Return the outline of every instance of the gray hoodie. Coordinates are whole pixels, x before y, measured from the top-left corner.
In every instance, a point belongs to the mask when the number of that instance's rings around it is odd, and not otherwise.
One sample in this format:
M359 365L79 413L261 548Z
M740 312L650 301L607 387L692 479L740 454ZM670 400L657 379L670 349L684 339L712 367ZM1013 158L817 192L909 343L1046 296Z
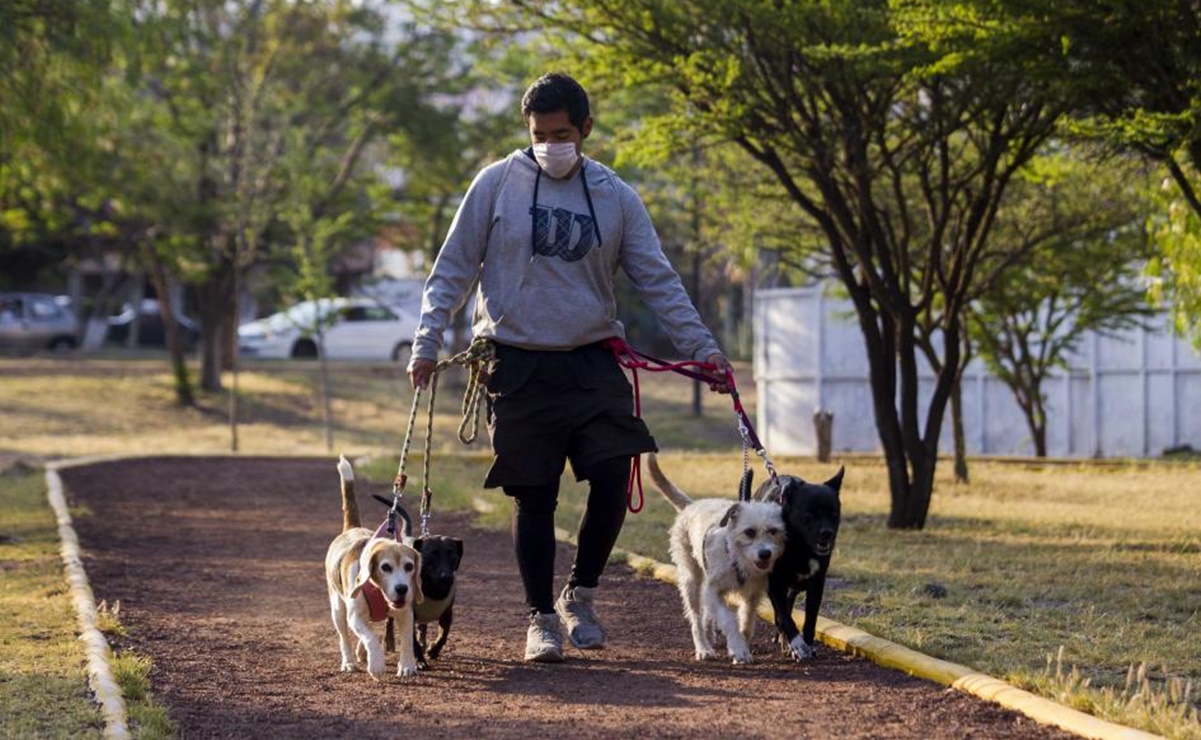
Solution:
M664 254L645 207L634 190L607 167L585 157L581 169L569 179L559 181L545 174L525 152L518 150L479 172L460 206L424 289L421 321L415 337L414 357L436 359L450 315L464 304L473 286L479 281L472 333L515 347L538 350L566 350L612 337L624 338L624 326L617 320L613 278L618 268L623 269L683 355L700 361L721 350L688 298L679 277Z

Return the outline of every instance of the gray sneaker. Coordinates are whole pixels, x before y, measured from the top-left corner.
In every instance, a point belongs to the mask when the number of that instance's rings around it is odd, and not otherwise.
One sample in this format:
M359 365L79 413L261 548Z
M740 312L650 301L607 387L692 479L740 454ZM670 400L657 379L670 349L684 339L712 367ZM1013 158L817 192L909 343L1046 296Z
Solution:
M577 586L573 588L569 586L564 589L555 605L556 611L568 629L568 638L572 645L580 649L587 650L603 648L605 643L604 631L594 609L594 588Z
M559 615L552 613L548 614L536 613L530 616L525 653L525 661L536 662L558 663L563 661L562 636Z

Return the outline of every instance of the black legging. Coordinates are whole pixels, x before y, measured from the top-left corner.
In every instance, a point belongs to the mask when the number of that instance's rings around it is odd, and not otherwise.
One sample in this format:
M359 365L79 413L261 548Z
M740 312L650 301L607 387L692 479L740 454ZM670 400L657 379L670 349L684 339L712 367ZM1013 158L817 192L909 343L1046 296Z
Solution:
M589 482L589 492L585 512L580 524L576 559L569 580L569 586L595 587L612 550L624 521L627 505L626 495L631 463L631 457L619 457L599 462L587 469L582 477ZM504 492L515 499L513 530L515 551L528 605L533 612L553 613L553 584L555 553L554 513L556 508L559 484L557 482L533 486L505 486Z

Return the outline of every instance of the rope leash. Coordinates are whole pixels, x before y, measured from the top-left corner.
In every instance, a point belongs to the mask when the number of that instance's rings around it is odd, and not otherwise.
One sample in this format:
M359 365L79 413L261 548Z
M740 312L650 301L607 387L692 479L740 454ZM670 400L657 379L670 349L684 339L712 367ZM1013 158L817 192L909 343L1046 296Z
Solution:
M619 365L631 371L635 402L635 415L641 418L639 371L660 372L671 371L708 384L712 387L723 386L728 390L732 398L738 431L743 442L743 473L739 493L740 500L749 500L751 476L749 466L749 450L753 449L758 457L762 459L771 481L778 489L779 480L777 471L756 433L739 395L732 370L727 370L723 376L717 374L717 367L710 363L690 360L672 363L646 354L636 350L623 340L615 337L604 342ZM635 514L645 505L641 477L641 457L636 456L631 466L631 477L627 489L628 509ZM636 505L634 493L635 484L638 488Z
M461 409L462 417L456 436L464 444L471 444L478 436L481 392L486 376L485 369L495 356L495 346L488 340L476 338L466 350L436 363L430 378L422 472L420 506L419 510L421 537L428 537L433 493L429 485L435 403L439 376L445 370L456 365L465 367L468 372L468 382ZM423 389L419 387L415 389L392 492L393 496L392 506L388 513L387 531L394 535L396 518L407 482L406 466Z

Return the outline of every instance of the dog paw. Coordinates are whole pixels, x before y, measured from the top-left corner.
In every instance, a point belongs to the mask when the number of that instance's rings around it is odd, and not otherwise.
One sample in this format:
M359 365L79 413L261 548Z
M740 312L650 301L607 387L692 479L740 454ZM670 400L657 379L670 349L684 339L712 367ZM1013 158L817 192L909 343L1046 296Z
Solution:
M698 661L707 661L716 659L717 657L716 651L710 648L711 649L697 649L695 652L695 659Z
M397 677L409 677L417 675L419 670L417 664L415 663L411 665L399 665L397 673Z
M816 653L813 647L805 642L803 636L799 635L789 643L790 653L797 662L813 659Z
M344 661L341 664L340 671L344 673L352 673L357 670L357 666L355 663Z

